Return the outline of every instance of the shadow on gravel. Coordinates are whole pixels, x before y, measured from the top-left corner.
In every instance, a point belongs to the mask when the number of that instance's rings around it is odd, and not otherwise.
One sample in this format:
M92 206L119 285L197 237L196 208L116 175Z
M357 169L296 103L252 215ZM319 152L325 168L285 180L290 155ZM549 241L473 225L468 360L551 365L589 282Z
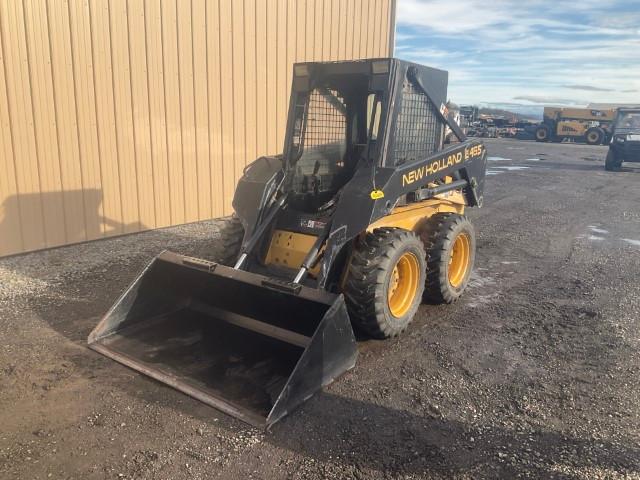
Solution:
M600 440L587 441L570 438L554 432L521 433L496 426L478 427L460 422L409 413L322 392L300 410L279 424L266 436L265 441L322 462L335 462L352 466L356 470L375 470L385 474L441 475L445 476L470 474L475 478L512 478L526 472L536 478L583 478L592 469L597 469L606 475L612 471L637 474L640 470L640 449Z

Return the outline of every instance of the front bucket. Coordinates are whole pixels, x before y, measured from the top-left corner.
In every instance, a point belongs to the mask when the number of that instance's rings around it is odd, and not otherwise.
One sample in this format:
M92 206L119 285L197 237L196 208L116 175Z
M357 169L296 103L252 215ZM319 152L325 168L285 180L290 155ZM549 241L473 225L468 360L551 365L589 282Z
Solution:
M267 427L281 418L323 386L354 366L357 354L355 341L343 297L303 286L276 283L263 276L164 251L150 263L89 335L88 342L91 348L225 412L256 426Z

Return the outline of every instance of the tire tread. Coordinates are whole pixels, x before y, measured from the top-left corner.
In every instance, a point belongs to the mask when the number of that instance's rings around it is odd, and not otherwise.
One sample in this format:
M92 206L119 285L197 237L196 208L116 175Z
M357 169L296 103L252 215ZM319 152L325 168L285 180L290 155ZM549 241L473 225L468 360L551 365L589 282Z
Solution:
M411 243L423 250L418 237L412 232L396 228L385 227L376 229L371 233L367 233L364 239L354 250L349 267L348 275L344 289L345 300L352 320L364 331L375 338L386 338L396 336L406 329L417 309L417 305L408 312L403 319L411 317L406 323L399 325L390 321L386 312L387 308L385 292L386 273L392 268L393 252ZM422 296L423 282L419 282L418 298Z
M235 215L222 219L223 223L219 230L219 236L214 242L211 249L210 258L214 261L223 265L230 266L234 265L238 257L244 235L244 229L239 219Z
M472 237L472 246L470 271L473 267L473 260L475 256L475 240L473 227L465 216L454 213L438 213L430 218L421 233L421 237L424 244L427 256L427 270L425 290L425 298L431 302L440 303L452 303L459 298L468 281L468 277L456 292L450 285L445 265L448 261L448 252L459 228L466 228Z

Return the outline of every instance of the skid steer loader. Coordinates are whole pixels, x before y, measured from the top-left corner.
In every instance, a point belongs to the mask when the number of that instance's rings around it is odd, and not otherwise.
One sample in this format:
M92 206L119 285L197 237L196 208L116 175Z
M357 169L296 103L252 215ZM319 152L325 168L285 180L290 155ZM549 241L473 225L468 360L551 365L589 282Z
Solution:
M295 64L283 155L260 158L246 167L233 198L234 215L221 235L224 251L216 251L214 260L193 258L166 251L157 256L129 287L89 336L89 347L255 426L269 427L317 391L354 366L358 354L352 325L377 339L398 335L408 326L423 298L436 302L453 303L464 291L475 259L475 230L463 214L466 206L482 206L487 154L481 142L465 139L459 127L446 117L447 72L389 58L352 61ZM443 149L444 127L449 126L460 142Z

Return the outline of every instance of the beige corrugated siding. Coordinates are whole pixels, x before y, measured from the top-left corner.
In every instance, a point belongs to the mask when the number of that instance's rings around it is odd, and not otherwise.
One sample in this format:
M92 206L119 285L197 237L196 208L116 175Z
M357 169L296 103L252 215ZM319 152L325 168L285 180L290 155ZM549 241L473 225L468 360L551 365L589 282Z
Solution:
M394 0L0 0L0 256L231 214L231 201L236 181L246 164L261 155L278 153L282 150L293 62L390 56Z

